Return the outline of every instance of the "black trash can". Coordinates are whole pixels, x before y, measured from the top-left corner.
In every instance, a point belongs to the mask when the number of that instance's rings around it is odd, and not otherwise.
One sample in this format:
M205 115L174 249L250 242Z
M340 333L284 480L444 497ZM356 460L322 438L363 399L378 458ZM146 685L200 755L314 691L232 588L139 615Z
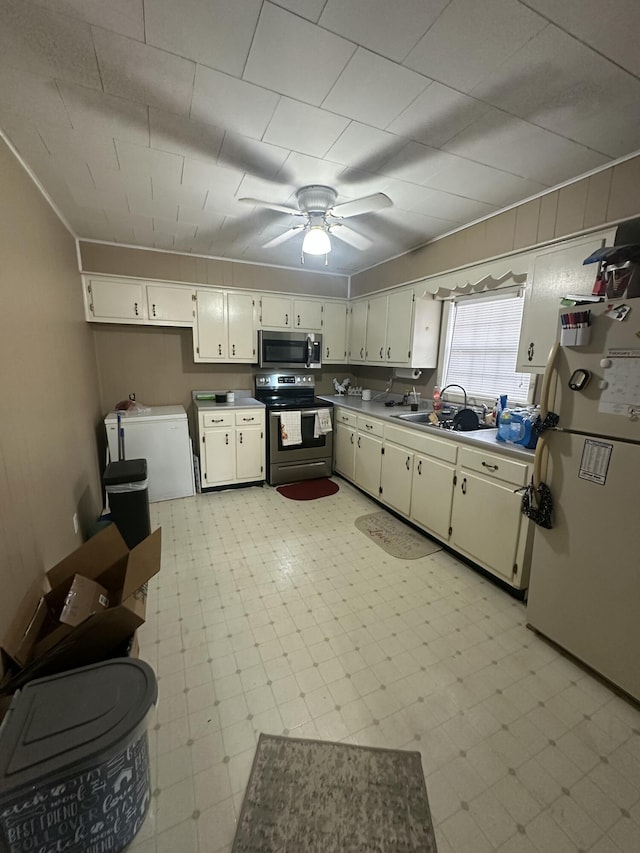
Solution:
M119 852L128 846L143 824L150 804L150 782L147 727L150 710L157 700L157 684L154 672L148 664L135 660L120 658L31 682L15 695L0 730L0 851L62 851L66 853Z
M103 480L108 497L113 520L130 550L149 535L151 531L149 508L147 469L147 459L134 459L110 462L106 467Z

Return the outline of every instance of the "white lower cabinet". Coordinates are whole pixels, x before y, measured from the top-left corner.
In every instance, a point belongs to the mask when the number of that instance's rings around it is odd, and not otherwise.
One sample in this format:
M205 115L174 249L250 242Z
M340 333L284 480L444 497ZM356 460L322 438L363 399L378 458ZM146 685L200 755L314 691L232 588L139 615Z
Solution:
M444 541L449 541L454 488L455 465L430 456L415 454L411 498L411 519L417 524Z
M255 408L244 410L211 411L200 415L200 448L201 484L203 489L246 482L260 481L265 479L264 410Z
M343 408L336 408L335 470L388 507L516 589L525 589L528 585L532 538L532 524L521 512L521 494L518 490L530 481L532 465L526 461L462 444L457 441L361 415Z
M516 588L525 588L528 584L529 553L531 544L530 522L521 513L521 494L516 491L528 482L530 471L526 463L468 448L460 450L456 485L454 493L451 526L451 545L456 549Z
M334 466L335 470L349 480L355 480L355 460L357 432L356 428L357 422L356 415L336 407L334 414L334 423L335 427L334 442L335 461Z
M380 486L382 456L383 434L383 422L375 419L357 415L357 431L355 461L354 481L360 488L378 498Z
M414 457L414 453L401 446L385 441L382 453L382 458L380 484L380 499L399 513L408 516L410 511Z

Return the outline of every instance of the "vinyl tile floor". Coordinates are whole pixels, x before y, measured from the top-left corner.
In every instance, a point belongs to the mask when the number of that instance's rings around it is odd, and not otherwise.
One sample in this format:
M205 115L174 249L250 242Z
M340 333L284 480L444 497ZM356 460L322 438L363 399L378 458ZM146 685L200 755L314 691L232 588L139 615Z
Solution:
M153 796L150 813L131 849L138 853L229 853L259 732L416 750L421 753L439 853L621 853L640 851L640 712L525 627L525 606L481 574L444 551L409 562L389 556L353 526L355 518L380 507L338 477L338 494L306 503L287 500L270 487L253 487L152 504L152 524L163 530L163 569L150 583L146 623L140 631L141 654L158 672L160 698L149 729Z

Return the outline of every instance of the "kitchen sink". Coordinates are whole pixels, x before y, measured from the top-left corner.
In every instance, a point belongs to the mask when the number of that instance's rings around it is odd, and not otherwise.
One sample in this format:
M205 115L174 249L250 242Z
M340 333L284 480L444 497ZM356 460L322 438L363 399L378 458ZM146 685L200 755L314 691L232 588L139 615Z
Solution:
M435 424L431 422L430 417L431 413L427 412L413 412L409 413L404 413L391 416L403 421L430 428L435 430L464 431L462 430L454 430L453 423L453 419L450 414L445 417L441 417L439 423ZM495 427L482 423L480 423L476 429L484 430L489 429L495 429Z

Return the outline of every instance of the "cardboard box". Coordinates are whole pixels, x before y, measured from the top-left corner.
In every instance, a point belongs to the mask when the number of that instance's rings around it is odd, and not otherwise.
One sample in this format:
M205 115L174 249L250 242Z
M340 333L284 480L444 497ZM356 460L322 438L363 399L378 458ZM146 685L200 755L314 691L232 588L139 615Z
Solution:
M0 649L5 676L0 686L0 693L11 693L34 678L101 661L113 655L119 647L123 647L145 620L146 602L146 582L159 571L161 562L161 529L157 530L130 551L115 526L110 525L48 571L46 576L51 589L44 597L37 585L29 592L4 638ZM105 590L110 606L88 616L76 625L62 624L58 618L76 575L96 583Z
M59 617L60 622L72 626L76 626L93 614L104 610L109 607L109 600L108 591L96 581L91 580L77 573L73 579Z

